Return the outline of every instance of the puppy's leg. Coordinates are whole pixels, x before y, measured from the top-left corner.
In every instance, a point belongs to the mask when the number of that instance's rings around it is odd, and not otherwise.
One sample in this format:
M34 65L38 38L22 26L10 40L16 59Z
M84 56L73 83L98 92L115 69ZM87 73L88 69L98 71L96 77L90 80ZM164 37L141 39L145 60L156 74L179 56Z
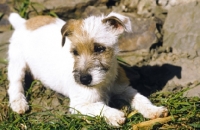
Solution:
M105 105L106 104L102 102L90 103L82 103L78 102L80 103L75 102L75 100L71 100L70 103L70 107L71 107L70 111L72 114L77 113L77 111L81 113L82 114L91 116L95 116L99 115L104 117L107 123L113 126L119 126L125 122L125 116L123 112Z
M130 86L127 85L129 85L129 81L123 69L120 67L118 72L120 76L118 78L116 81L116 83L112 92L115 94L115 97L120 98L127 101L131 103L131 107L134 109L138 110L145 118L151 118L151 119L163 116L167 116L168 112L166 108L162 106L158 107L152 104L149 99L137 92L138 91L134 89Z
M158 107L158 106L153 105L149 99L137 92L138 91L134 89L130 86L125 89L125 90L121 95L124 100L125 100L129 99L132 108L137 110L140 113L146 118L155 119L153 118L163 117L167 116L168 112L168 111L165 107L161 106Z
M136 93L136 96L135 94L134 98L131 103L132 107L133 108L134 108L140 112L143 116L147 118L154 119L160 117L166 117L168 115L168 111L167 108L163 107L164 106L159 106L159 107L152 104L149 99L138 93Z
M24 89L22 83L23 77L24 79L26 64L24 60L23 60L21 55L15 50L10 49L9 56L8 74L9 84L8 95L9 93L9 100L10 106L12 109L14 111L20 114L24 113L29 108L28 104L24 95Z

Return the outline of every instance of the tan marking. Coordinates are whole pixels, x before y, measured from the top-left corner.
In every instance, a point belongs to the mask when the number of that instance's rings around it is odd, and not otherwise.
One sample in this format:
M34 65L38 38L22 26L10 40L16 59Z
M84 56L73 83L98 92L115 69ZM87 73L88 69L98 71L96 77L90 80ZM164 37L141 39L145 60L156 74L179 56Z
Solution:
M56 18L49 16L37 16L35 17L34 17L26 21L26 28L29 30L35 30L39 28L40 27L45 26L43 25L48 25L48 24L56 22Z
M62 27L61 32L63 37L62 40L62 46L64 46L65 42L65 38L67 35L70 40L73 39L74 35L75 37L79 36L77 37L81 36L82 31L83 32L81 27L83 23L83 20L76 20L72 19L68 21L67 21L65 25Z
M117 84L121 85L128 86L130 82L128 78L124 69L120 66L118 66L118 75L116 81Z
M83 20L78 20L70 19L72 20L67 21L65 25L62 27L61 32L63 36L71 36L73 32L73 35L75 33L80 34L82 32L81 27L83 23Z
M63 36L68 36L68 37L72 42L72 47L71 45L72 50L70 51L73 51L73 49L76 49L79 54L88 55L92 55L94 46L93 41L93 39L89 38L89 36L87 32L83 30L82 31L83 20L69 20L63 27L61 31Z

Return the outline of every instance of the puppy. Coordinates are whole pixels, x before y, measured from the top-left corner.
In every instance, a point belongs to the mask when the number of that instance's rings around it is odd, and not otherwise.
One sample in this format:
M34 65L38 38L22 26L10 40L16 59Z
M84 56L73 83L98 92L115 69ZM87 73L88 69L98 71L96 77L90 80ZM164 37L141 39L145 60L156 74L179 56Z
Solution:
M17 14L13 13L9 16L9 20L15 30L11 38L8 53L9 64L8 67L9 91L8 89L10 107L16 112L20 114L25 113L29 108L24 92L22 83L26 70L30 71L34 78L39 80L47 87L70 98L70 110L71 114L79 112L86 115L94 116L99 115L104 117L108 124L115 126L119 126L125 122L125 116L123 112L117 109L108 106L108 102L112 102L111 99L122 99L130 103L132 108L137 110L146 118L156 118L162 116L167 116L167 109L161 106L159 107L155 106L145 97L140 94L128 84L129 82L123 69L118 66L116 56L118 52L118 38L124 31L131 32L131 23L128 17L112 12L106 16L102 15L97 17L91 16L85 19L77 20L70 20L66 22L58 18L53 18L49 16L39 16L26 20L22 18Z

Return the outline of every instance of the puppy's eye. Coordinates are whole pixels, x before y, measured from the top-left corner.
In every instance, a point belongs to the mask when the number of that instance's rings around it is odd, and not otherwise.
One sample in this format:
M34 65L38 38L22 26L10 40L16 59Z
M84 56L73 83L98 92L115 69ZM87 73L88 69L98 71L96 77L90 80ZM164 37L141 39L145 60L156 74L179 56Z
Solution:
M75 50L72 51L75 56L78 56L79 55L77 50L73 49Z
M106 47L102 46L96 46L98 45L94 46L94 52L99 53L101 53L105 51L106 49Z

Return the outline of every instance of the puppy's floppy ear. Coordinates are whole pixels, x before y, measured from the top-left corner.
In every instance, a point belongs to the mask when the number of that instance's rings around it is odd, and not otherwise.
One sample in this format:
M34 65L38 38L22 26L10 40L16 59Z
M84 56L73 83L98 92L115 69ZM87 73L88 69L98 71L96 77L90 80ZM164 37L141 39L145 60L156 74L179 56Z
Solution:
M77 20L72 19L68 21L67 22L64 26L63 26L61 30L62 38L62 46L64 46L65 42L65 37L68 36L72 35L72 34L74 30L74 26L75 28L74 23L76 23Z
M131 23L130 19L128 17L121 15L117 13L112 12L102 20L103 23L107 23L107 22L112 26L113 26L114 29L116 29L118 34L120 34L124 32L124 31L128 32L132 32Z

